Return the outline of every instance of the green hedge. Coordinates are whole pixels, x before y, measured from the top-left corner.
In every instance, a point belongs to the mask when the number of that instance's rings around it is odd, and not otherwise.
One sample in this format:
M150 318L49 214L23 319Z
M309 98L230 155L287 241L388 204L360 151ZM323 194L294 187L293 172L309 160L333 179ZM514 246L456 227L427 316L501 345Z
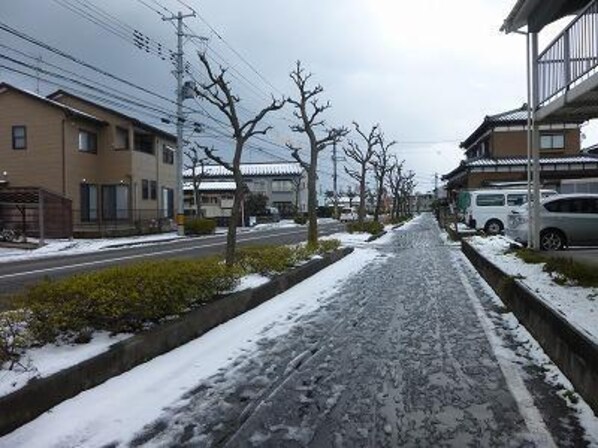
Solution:
M270 245L245 247L237 251L236 257L236 261L243 270L248 273L258 273L264 275L269 275L281 273L297 264L307 260L316 254L322 254L336 250L340 247L340 240L321 240L315 248L304 244L295 246L276 246Z
M347 231L350 233L361 233L359 232L369 233L373 235L376 235L380 233L384 230L384 226L380 223L375 221L365 221L362 223L356 222L349 222L347 225Z
M116 333L140 331L146 324L158 322L166 317L180 314L192 307L212 300L215 296L233 288L241 273L239 269L229 269L218 259L191 260L174 260L136 264L78 275L67 279L55 281L46 280L30 288L22 299L24 304L32 311L30 328L35 338L41 342L54 341L58 335L66 335L68 339L83 341L93 330L105 330Z
M297 224L301 225L305 225L307 222L307 217L304 215L296 215L294 218L294 222Z
M57 340L69 342L87 342L94 331L103 330L115 333L137 332L167 318L180 315L192 308L213 301L220 295L233 289L242 275L253 273L269 275L280 273L310 258L317 253L326 253L337 249L341 245L338 240L321 241L315 249L306 245L249 247L237 250L237 264L230 269L218 258L194 260L169 260L157 262L144 262L87 273L60 280L45 280L33 286L17 299L23 311L0 313L0 369L4 364L11 368L18 360L24 350L34 344L43 344Z
M216 223L214 220L201 218L192 219L186 220L184 226L185 234L190 235L205 235L214 233L216 227Z

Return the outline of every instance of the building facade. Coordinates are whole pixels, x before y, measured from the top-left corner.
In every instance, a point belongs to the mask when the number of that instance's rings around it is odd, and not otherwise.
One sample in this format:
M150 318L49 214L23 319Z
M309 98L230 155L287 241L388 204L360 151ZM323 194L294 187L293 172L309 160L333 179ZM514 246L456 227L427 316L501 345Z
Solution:
M107 233L137 229L146 223L169 219L175 215L175 177L174 154L177 137L129 116L64 91L57 91L46 98L6 84L0 84L0 164L5 184L12 187L40 187L60 194L72 201L74 230L78 233Z
M242 164L241 169L245 186L250 193L265 195L268 199L268 206L275 207L279 210L281 217L286 218L292 217L297 212L302 213L307 211L307 173L298 163L292 162L270 163L263 163ZM206 165L202 176L198 173L201 168L197 168L197 175L202 177L202 183L217 182L231 182L233 178L232 172L219 165ZM192 181L192 170L186 170L184 174L186 183Z
M465 158L458 167L442 177L447 183L448 192L455 190L512 186L526 184L527 178L527 106L492 116L487 116L479 127L460 145L465 153ZM540 151L541 181L545 187L559 189L562 180L595 177L598 173L598 158L581 151L580 120L563 123L551 122L540 124Z

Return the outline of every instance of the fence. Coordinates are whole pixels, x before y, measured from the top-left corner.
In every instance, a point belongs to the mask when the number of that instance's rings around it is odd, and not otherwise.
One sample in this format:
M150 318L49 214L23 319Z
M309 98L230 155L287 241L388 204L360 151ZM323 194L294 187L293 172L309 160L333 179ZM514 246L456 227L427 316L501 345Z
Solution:
M92 238L99 237L138 235L164 232L176 229L174 218L170 216L167 210L161 209L120 209L108 208L103 210L99 209L77 209L73 210L74 231L75 236Z
M8 187L0 189L0 228L12 231L15 235L20 236L39 238L42 243L45 238L67 238L72 236L71 201L57 194L42 189L31 187Z

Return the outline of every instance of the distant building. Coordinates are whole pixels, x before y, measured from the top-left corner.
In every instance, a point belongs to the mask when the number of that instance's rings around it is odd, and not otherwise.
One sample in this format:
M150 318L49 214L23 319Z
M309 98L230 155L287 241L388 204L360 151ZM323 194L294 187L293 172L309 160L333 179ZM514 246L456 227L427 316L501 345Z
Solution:
M185 213L188 215L199 215L203 217L217 220L223 226L231 216L236 188L235 182L229 181L211 181L201 183L198 188L200 200L200 204L196 204L194 188L192 182L185 182L184 187L184 193Z
M268 206L275 207L279 210L281 217L286 218L294 216L295 208L300 212L307 212L307 174L300 164L295 162L268 162L262 163L241 164L241 170L245 185L250 193L263 193L268 199ZM204 167L203 184L207 185L211 182L231 182L233 178L232 172L219 165L208 165ZM186 182L192 182L192 170L185 170L184 177Z
M175 136L122 113L61 90L46 98L1 82L0 87L0 165L3 171L2 182L9 187L36 187L60 194L72 202L74 231L79 234L131 233L140 230L143 225L153 226L174 216L175 211L175 177L174 158Z
M460 145L465 152L465 158L458 167L443 176L449 191L464 189L512 186L526 182L527 178L527 106L484 118L482 124L466 139ZM553 122L540 124L541 180L545 187L559 188L562 179L572 179L598 176L598 158L582 153L580 147L580 120L573 120L569 122Z

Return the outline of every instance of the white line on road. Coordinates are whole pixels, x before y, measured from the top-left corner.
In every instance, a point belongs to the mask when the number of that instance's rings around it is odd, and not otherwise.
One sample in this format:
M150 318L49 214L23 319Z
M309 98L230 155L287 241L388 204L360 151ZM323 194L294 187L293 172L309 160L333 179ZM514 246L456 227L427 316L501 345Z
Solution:
M516 403L530 433L538 445L543 447L556 448L556 444L547 428L541 415L538 409L535 405L531 394L525 385L523 380L516 368L501 351L504 349L499 339L494 330L494 326L486 314L480 301L464 273L460 264L455 262L457 272L479 320L496 357L508 387Z
M164 255L190 251L199 249L225 245L227 241L222 241L215 243L200 245L200 246L171 249L155 252L126 256L118 257L107 259L60 266L56 267L39 269L11 274L0 275L0 280L22 277L30 275L48 273L48 272L66 270L83 267L113 263L113 262ZM300 231L289 231L284 233L276 233L274 236L278 237L283 236L296 235ZM239 239L238 242L243 242L263 239L265 235L248 238ZM301 228L301 233L305 230Z

